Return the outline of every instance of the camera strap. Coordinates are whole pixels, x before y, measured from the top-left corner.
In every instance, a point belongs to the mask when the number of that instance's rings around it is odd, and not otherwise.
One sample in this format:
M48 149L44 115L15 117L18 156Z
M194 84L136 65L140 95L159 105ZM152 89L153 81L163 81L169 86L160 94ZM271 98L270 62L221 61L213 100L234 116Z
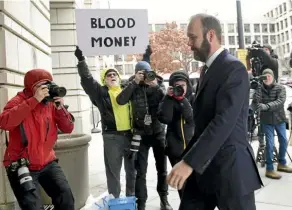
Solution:
M28 142L25 132L24 127L22 122L20 125L20 128L21 138L22 144L25 146L23 147L27 147L28 146ZM5 130L2 130L1 133L1 135L4 131L5 135L5 142L7 148L9 143L7 133Z

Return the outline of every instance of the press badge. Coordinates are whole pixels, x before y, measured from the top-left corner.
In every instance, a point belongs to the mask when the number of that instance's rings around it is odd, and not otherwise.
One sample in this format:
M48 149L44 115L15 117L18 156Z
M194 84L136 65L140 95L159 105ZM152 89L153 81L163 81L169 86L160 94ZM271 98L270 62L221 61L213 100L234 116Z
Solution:
M150 126L152 122L151 115L146 114L144 120L144 124L149 126L149 124Z

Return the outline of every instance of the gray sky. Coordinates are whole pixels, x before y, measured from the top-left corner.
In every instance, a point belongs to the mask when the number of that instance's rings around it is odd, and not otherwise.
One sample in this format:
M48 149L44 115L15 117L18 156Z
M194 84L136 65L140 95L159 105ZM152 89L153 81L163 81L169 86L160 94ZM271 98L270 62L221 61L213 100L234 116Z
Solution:
M173 20L178 21L188 21L189 17L194 14L201 12L206 12L212 14L219 14L220 19L231 19L236 17L236 0L109 0L111 9L148 9L148 18L150 23L164 22ZM242 9L243 13L243 19L247 16L252 17L260 16L285 0L241 0ZM101 8L108 8L108 0L100 0Z

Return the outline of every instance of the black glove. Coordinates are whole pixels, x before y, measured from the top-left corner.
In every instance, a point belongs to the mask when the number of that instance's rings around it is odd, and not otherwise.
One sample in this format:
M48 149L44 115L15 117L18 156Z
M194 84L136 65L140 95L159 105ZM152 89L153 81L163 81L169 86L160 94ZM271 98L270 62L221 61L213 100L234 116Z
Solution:
M287 109L289 112L292 112L292 104L290 104Z
M152 54L152 50L150 45L148 45L146 50L145 53L150 56Z
M77 45L76 48L75 53L74 53L79 62L85 60L85 57L84 57L82 52Z

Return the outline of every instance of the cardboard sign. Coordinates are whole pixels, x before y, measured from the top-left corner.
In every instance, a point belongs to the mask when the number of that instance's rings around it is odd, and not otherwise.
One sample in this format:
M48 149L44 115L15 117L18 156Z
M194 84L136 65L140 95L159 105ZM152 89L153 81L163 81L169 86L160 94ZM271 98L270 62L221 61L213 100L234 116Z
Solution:
M76 21L77 41L80 48L86 56L105 55L114 55L127 54L144 53L149 43L148 32L148 17L147 10L135 9L136 10L128 9L76 9Z

